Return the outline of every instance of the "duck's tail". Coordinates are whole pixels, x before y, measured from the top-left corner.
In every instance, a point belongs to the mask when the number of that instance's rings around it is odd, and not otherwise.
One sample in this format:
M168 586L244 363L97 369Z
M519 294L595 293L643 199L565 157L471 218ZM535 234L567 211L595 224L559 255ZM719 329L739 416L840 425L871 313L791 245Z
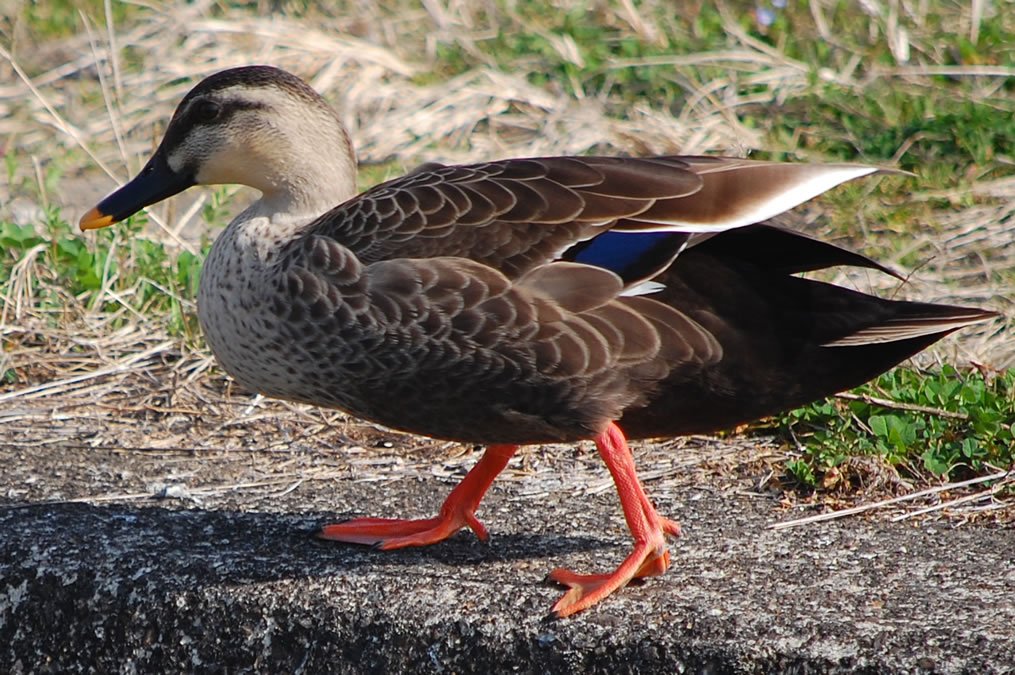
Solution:
M899 276L865 257L768 223L724 232L692 243L672 266L655 279L663 288L650 297L675 307L710 331L722 348L722 356L696 369L678 368L658 388L643 407L627 409L620 425L630 437L654 437L713 431L781 412L866 382L959 328L996 317L997 312L957 306L885 299L794 275L801 272L840 265L860 265Z

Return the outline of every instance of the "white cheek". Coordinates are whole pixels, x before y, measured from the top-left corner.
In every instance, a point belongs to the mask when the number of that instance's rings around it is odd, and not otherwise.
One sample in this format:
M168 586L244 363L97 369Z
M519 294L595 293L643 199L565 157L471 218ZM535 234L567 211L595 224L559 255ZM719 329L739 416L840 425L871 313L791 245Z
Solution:
M183 173L186 163L186 159L189 153L183 148L179 148L167 155L167 163L170 169L175 173Z

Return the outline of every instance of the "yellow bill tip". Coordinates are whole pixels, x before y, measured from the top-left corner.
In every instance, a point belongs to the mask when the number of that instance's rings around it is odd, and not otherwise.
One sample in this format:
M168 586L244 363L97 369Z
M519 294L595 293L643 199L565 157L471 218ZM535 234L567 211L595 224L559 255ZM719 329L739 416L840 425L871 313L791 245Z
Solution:
M98 229L112 225L115 222L112 216L101 213L97 208L93 208L82 217L79 223L79 227L83 231Z

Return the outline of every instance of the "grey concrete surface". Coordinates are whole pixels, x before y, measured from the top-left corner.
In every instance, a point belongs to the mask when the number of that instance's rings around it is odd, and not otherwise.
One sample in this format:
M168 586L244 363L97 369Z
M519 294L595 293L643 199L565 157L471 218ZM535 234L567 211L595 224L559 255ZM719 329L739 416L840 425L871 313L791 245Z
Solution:
M60 494L73 498L75 485L115 487L138 470L121 467L130 453L62 448L59 444L12 448L0 442L0 461L5 465L0 500L0 672L5 673L361 673L1013 673L1015 663L1015 529L998 525L847 519L777 532L764 526L784 517L773 498L691 482L647 482L661 512L680 520L686 534L672 543L673 565L668 574L625 589L583 614L554 622L544 616L561 591L540 581L556 565L589 572L613 569L629 549L626 531L612 490L584 491L591 477L606 477L592 455L562 472L558 462L548 467L564 477L555 483L511 479L496 483L478 513L493 535L485 545L466 532L430 548L388 552L316 540L308 533L325 521L357 515L416 515L434 510L458 476L407 475L382 483L340 479L247 499L237 490L186 499L56 502L36 496L38 484L72 483ZM177 471L168 455L148 461L146 472Z

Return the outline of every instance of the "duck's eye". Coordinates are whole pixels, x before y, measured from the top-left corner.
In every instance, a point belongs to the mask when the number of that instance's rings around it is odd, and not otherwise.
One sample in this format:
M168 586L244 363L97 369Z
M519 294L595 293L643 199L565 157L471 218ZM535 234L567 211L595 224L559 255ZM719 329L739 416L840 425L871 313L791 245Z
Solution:
M201 122L209 122L215 120L221 112L222 107L216 102L209 100L204 100L197 103L194 109L194 114L197 120Z

